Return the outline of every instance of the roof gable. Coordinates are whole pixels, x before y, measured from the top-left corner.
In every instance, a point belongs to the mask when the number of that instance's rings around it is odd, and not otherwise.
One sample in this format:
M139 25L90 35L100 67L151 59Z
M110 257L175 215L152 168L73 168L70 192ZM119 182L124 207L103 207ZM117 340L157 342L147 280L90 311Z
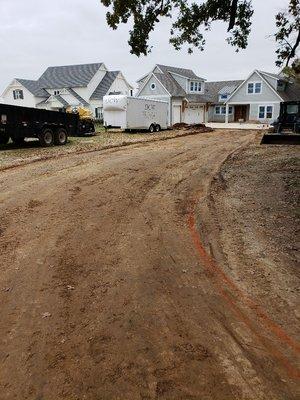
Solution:
M167 89L163 84L161 79L159 79L158 74L154 74L153 72L149 74L148 74L147 78L144 81L137 94L137 96L164 95L171 96L171 95ZM156 90L150 90L149 88L152 83L156 85L159 85L154 89Z
M253 82L259 79L263 81L267 88L271 93L277 97L277 100L283 100L280 93L277 91L275 89L268 81L258 70L254 70L232 93L226 101L226 103L227 103L232 100L247 83L253 81ZM253 101L253 96L252 98L247 95L245 90L245 92L240 94L250 103ZM263 98L262 96L261 101L263 101L264 97ZM254 95L249 95L252 96Z
M23 79L16 78L16 81L20 83L23 86L36 97L49 97L49 93L47 91L40 87L39 82L40 81L38 81Z
M42 75L39 80L39 86L48 89L66 88L73 87L86 87L92 79L99 69L103 63L95 63L91 64L74 65L64 66L48 67L46 71Z

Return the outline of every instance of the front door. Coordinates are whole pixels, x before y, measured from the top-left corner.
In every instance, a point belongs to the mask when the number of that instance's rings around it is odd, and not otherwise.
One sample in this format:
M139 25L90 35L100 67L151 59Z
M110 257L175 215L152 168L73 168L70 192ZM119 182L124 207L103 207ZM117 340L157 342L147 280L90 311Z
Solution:
M236 105L234 108L234 121L237 122L240 120L246 121L247 117L247 105Z

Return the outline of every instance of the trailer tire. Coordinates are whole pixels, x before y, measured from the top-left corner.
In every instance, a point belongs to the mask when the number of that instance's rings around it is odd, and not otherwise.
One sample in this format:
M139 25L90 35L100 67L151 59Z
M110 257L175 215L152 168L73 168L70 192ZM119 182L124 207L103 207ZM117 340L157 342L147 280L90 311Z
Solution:
M152 134L155 132L155 125L153 124L151 124L149 128L149 133Z
M45 128L39 136L39 139L41 146L45 147L49 147L53 145L54 143L54 135L52 129L48 128Z
M6 145L8 143L9 139L9 134L8 136L5 132L4 134L0 134L0 145Z
M54 141L55 145L65 145L67 143L68 139L68 135L66 129L62 128L59 128L55 133L54 137Z
M160 132L161 131L161 127L158 123L155 127L155 131L158 132Z

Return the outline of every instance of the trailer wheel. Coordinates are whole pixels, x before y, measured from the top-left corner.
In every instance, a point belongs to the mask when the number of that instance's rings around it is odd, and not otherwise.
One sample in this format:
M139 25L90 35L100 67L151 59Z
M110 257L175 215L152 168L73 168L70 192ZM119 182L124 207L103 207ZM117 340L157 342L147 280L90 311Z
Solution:
M0 145L3 145L1 144L6 145L8 143L9 139L9 134L8 136L5 132L4 134L0 134Z
M49 147L53 145L54 141L54 137L53 132L50 128L45 128L42 133L39 135L39 139L40 143L43 147Z
M155 131L158 132L160 132L161 128L161 127L158 123L155 127Z
M54 141L55 145L65 145L67 142L68 138L67 131L63 128L59 128L61 129L58 129L54 136Z
M155 125L151 124L149 128L149 133L152 134L155 132Z

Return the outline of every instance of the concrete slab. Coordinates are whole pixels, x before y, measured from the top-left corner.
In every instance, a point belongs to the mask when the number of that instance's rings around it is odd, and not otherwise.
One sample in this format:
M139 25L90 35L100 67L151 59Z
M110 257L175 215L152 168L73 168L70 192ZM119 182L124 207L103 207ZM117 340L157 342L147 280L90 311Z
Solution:
M225 123L219 122L221 123L213 122L209 122L204 124L208 127L210 127L216 129L261 129L265 130L270 128L270 124L242 123Z

